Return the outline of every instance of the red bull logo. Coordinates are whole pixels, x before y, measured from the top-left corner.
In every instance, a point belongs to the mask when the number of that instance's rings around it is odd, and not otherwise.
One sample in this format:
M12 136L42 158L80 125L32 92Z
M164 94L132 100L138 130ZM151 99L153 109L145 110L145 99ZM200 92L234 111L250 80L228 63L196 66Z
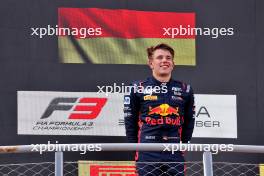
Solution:
M160 106L154 108L150 107L149 108L149 113L148 113L149 115L156 114L163 116L174 115L179 116L179 112L178 114L179 109L178 107L174 108L170 106L167 104L163 104L159 105Z
M150 117L146 117L146 119L145 120L147 124L155 126L155 125L159 125L166 124L174 126L180 126L181 124L181 122L180 117L178 117L175 119L173 119L169 117L160 117L159 119L155 119Z

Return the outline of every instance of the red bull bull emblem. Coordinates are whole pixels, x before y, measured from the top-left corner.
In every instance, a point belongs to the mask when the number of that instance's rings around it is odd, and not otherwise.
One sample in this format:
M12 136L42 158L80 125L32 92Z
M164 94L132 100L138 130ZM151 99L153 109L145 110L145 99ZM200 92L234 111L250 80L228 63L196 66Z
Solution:
M170 106L167 104L162 104L157 107L153 108L149 107L149 112L148 114L150 115L155 114L160 115L164 117L164 116L173 115L179 116L178 110L180 109L178 107L174 108Z

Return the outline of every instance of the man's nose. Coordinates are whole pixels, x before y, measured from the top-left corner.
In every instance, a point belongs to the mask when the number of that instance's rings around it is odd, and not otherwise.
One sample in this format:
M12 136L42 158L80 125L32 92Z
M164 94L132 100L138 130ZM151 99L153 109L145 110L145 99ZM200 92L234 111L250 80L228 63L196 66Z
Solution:
M164 56L163 58L162 56L162 62L167 62L168 60L168 58Z

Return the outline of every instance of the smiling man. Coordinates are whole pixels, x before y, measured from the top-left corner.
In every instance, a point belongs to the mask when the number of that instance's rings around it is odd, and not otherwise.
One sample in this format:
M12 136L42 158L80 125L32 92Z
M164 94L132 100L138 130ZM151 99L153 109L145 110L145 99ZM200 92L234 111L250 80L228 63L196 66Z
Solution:
M179 143L181 142L186 143L191 140L194 126L194 100L193 91L190 85L172 79L172 73L174 66L174 49L165 44L160 44L158 45L147 49L148 57L148 64L152 71L152 76L143 81L137 81L133 83L133 88L130 93L131 94L125 96L124 107L126 133L128 141L132 143ZM136 156L138 176L153 175L184 176L184 157L182 152L177 152L173 154L167 151L163 151L159 152L138 152ZM165 164L160 162L170 162ZM146 162L153 162L151 164Z

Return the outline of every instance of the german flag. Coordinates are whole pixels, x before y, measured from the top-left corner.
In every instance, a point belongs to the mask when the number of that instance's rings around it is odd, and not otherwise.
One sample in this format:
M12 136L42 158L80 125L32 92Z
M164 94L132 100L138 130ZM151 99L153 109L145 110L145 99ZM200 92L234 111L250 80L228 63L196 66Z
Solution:
M59 58L61 63L82 63L105 64L147 64L147 57L146 48L161 43L165 43L171 46L175 49L175 59L176 65L195 65L195 34L191 34L186 31L186 29L195 28L195 13L156 12L152 11L143 11L119 9L79 8L58 8L58 29L62 29L67 28L71 30L71 36L61 32L58 37ZM180 33L179 28L185 29L184 33Z

